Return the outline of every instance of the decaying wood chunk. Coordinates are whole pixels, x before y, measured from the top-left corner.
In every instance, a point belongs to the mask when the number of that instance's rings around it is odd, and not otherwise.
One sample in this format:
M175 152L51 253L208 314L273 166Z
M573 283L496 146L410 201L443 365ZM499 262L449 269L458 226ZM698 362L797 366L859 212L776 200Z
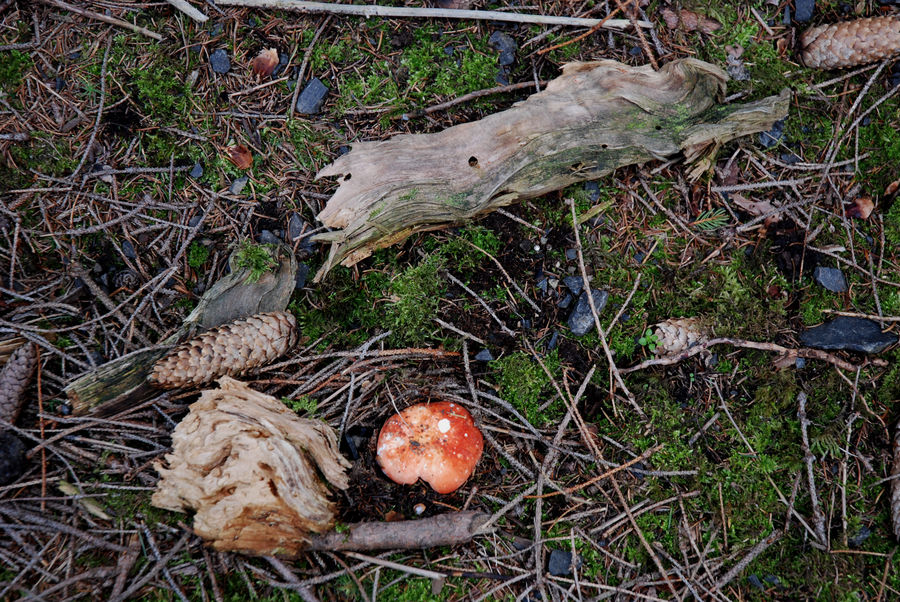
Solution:
M37 347L32 342L26 342L12 352L7 362L0 370L0 423L15 423L24 402L24 392L30 381L37 363Z
M900 17L891 16L858 19L810 28L803 33L800 38L801 58L804 65L811 68L828 69L852 67L882 60L900 53Z
M323 533L333 525L334 509L325 481L340 489L348 487L346 471L350 464L340 455L335 432L323 422L298 417L275 398L255 391L238 381L223 376L219 381L219 389L205 391L173 433L173 452L166 455L167 468L157 461L155 467L162 477L152 498L153 506L176 511L196 510L193 529L216 549L242 552L257 555L295 555L305 547L311 533Z
M268 364L295 345L298 338L296 320L290 312L280 311L255 315L211 329L181 344L165 357L156 362L148 378L149 383L161 388L178 388L205 384L223 376L241 375L255 368Z
M671 157L681 152L696 165L690 175L696 177L708 167L720 145L737 137L770 129L773 123L787 115L790 92L744 105L721 105L728 75L716 66L690 58L669 63L657 72L648 67L631 67L611 60L568 64L546 89L505 111L433 134L403 135L381 142L361 142L320 172L316 177L340 177L340 186L318 217L324 225L337 230L314 237L332 244L329 257L316 276L318 282L336 264L352 265L378 249L398 242L415 233L467 222L482 214L523 199L539 196L580 181L599 178L622 166Z

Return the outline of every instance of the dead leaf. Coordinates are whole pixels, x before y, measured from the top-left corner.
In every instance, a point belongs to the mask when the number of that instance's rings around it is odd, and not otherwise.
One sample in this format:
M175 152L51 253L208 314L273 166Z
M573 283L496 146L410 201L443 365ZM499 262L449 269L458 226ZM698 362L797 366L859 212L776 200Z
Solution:
M766 214L778 210L768 201L752 201L741 195L734 192L731 196L731 200L742 209L754 217Z
M869 196L862 196L857 198L852 202L844 207L845 212L848 217L851 217L865 220L870 216L874 208L874 204L872 198Z
M277 49L273 48L268 48L261 51L251 62L251 68L254 74L264 77L270 76L279 62L279 57Z
M253 156L249 149L244 144L228 146L225 150L227 158L239 169L245 170L251 168L253 161Z
M885 196L889 197L895 195L900 188L900 180L895 180L888 185L885 190Z
M722 25L716 20L690 10L682 9L677 13L669 8L664 8L661 13L668 29L674 29L678 28L680 23L682 30L690 32L698 30L707 35L721 29Z

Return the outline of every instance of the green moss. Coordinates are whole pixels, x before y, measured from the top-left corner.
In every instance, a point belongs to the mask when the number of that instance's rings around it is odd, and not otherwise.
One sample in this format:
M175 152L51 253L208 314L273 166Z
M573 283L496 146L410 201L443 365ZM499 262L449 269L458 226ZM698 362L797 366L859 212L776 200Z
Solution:
M187 259L189 266L196 270L200 270L208 259L210 253L209 248L195 241L190 244L187 255Z
M386 317L388 326L394 333L394 340L407 344L420 344L427 340L434 329L434 321L445 287L445 282L438 272L446 265L443 256L439 254L432 254L423 259L418 265L407 269L391 282L389 286L390 299L394 302L387 306Z
M278 264L275 259L276 248L272 245L266 244L255 244L248 241L243 241L234 257L234 267L237 269L246 269L250 271L247 277L248 282L257 282L263 274L276 268Z
M518 351L490 363L496 381L500 388L500 395L514 406L532 424L539 427L557 420L562 415L563 401L555 398L550 403L546 402L557 394L550 387L550 380L540 365L530 356L522 352ZM558 351L555 350L542 359L552 374L557 377L561 374Z
M29 55L23 52L16 50L5 52L0 52L0 93L12 96L21 84L26 72L30 69L33 63Z
M164 125L168 125L187 115L190 109L190 103L191 93L182 79L183 66L177 65L161 53L157 53L152 56L152 61L149 65L145 65L132 69L132 75L137 94L137 99L149 120Z

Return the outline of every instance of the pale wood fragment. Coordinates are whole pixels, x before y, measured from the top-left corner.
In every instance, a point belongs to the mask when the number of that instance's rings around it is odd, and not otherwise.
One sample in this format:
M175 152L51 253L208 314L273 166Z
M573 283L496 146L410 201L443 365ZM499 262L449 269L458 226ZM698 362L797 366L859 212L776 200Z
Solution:
M770 129L775 121L787 115L790 91L747 104L722 105L727 74L716 66L692 58L670 62L658 71L607 61L568 64L546 89L505 111L433 134L401 135L386 141L356 143L350 152L319 172L318 177L338 177L341 185L317 218L334 231L315 236L316 240L332 243L330 255L316 276L318 282L337 264L352 265L378 249L400 242L413 233L469 222L478 216L523 199L536 197L580 181L599 178L622 166L642 163L683 153L687 161L695 163L689 175L696 177L708 168L720 145L738 137Z

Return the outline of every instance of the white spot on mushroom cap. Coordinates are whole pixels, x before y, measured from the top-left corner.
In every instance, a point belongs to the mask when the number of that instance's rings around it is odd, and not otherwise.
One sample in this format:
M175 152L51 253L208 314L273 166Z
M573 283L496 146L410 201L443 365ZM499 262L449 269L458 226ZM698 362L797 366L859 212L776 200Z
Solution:
M449 431L451 427L449 419L444 418L439 421L437 425L438 429L441 433L445 433Z

